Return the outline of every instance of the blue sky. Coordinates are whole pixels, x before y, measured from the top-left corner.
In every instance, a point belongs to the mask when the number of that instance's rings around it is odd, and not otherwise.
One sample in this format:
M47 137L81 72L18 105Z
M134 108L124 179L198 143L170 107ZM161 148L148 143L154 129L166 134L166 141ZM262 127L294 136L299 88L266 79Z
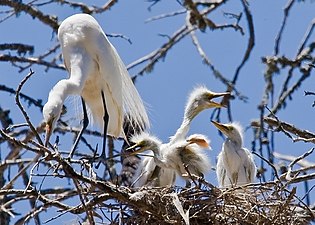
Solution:
M136 86L147 105L152 125L150 131L166 142L169 136L173 135L181 122L187 95L197 85L204 85L214 91L225 91L225 86L215 79L210 69L202 63L197 51L193 45L190 37L186 37L169 52L164 61L158 62L151 74L145 74L137 79ZM120 33L130 38L132 44L120 38L110 38L126 65L158 48L166 41L166 37L159 36L159 34L171 35L184 24L184 15L164 19L148 23L144 22L150 18L158 15L175 11L181 8L176 1L162 1L149 11L147 7L151 4L142 0L121 1L109 11L101 15L95 16L106 33ZM254 49L249 60L241 71L237 85L237 89L249 98L247 104L237 99L232 102L233 119L241 122L244 126L248 126L252 120L259 117L258 105L260 104L265 85L263 74L265 66L261 61L261 57L273 54L274 41L280 27L283 16L283 11L286 1L280 0L276 1L268 0L264 1L249 1L251 11L254 18L256 40ZM197 32L200 41L209 58L219 71L231 79L242 58L247 44L248 30L244 15L240 24L246 32L244 36L234 30L214 31L207 29L205 33ZM22 42L36 45L35 54L45 51L57 42L50 30L37 21L22 13L19 17L10 19L0 24L2 32L0 38L1 42ZM280 55L285 55L290 58L294 56L307 28L310 24L315 15L315 6L312 0L294 4L280 47ZM294 124L298 127L314 132L314 110L311 106L315 98L303 96L304 90L315 91L314 85L314 71L311 76L293 95L293 100L287 102L287 107L278 114L279 119ZM46 102L49 91L57 81L68 76L65 71L53 70L45 72L44 68L35 65L31 67L36 73L24 87L23 92ZM216 157L221 147L223 140L218 134L216 128L210 124L210 117L212 110L205 110L193 121L190 133L202 133L209 136L212 142L212 151L208 153L214 166ZM275 133L275 151L297 156L309 150L314 145L305 143L294 143L282 133ZM1 74L0 83L15 88L28 71L19 74L17 70L7 63L1 62L0 67ZM223 16L223 12L231 12L237 14L243 10L239 1L229 1L211 17L216 23L228 23L233 21ZM10 108L15 123L25 122L20 112L14 105L14 97L5 93L0 93L1 108ZM61 20L77 12L64 7L45 7L46 12L53 12ZM286 75L285 70L275 77L275 95L279 93L281 85ZM27 111L32 114L32 120L36 125L42 120L42 116L38 109L31 107ZM251 129L245 132L245 144L249 149L253 138ZM217 184L214 172L209 172L205 178L213 183ZM61 137L61 148L70 144ZM131 75L135 74L142 66L130 70ZM228 121L224 112L221 121ZM309 156L309 161L315 161L313 156ZM315 201L314 191L312 193L312 202ZM311 40L315 38L314 33ZM94 1L84 1L90 3Z

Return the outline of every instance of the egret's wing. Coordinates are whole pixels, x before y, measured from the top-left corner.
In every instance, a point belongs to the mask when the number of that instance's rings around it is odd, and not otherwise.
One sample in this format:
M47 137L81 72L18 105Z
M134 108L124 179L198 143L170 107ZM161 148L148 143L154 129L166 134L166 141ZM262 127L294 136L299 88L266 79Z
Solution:
M109 42L107 38L99 26L99 31L96 35L94 42L90 43L89 49L90 48L93 50L94 60L98 68L100 77L101 77L102 89L105 93L104 92L105 97L106 109L108 112L109 116L108 133L116 137L124 137L123 130L123 123L124 117L123 102L122 91L123 93L122 82L122 77L120 73L119 67L116 54L115 54L112 46ZM99 119L103 120L104 112L102 109L103 112ZM102 120L97 122L103 122Z
M155 162L154 158L149 156L144 156L143 159L139 165L138 170L135 176L135 186L139 187L146 186L162 187L171 186L175 183L176 175L175 171L171 169L163 168L159 167ZM148 153L153 155L153 153L152 152Z
M153 157L143 157L142 161L141 162L138 167L137 172L136 171L134 182L135 182L135 186L140 187L147 185L150 180L152 180L152 178L151 178L156 167L156 164Z
M159 180L159 186L164 187L169 187L173 185L174 185L176 178L176 172L172 169L162 168L160 169Z
M217 166L216 167L216 171L218 182L220 187L224 187L228 185L230 185L229 180L227 177L226 165L224 163L223 156L223 152L220 152L218 156Z
M210 161L202 147L201 148L200 146L194 143L185 147L182 152L181 157L183 163L188 166L188 168L189 172L198 176L204 175L211 167Z
M244 148L245 153L246 151L247 156L247 160L245 161L246 171L247 178L249 183L250 183L254 182L257 171L257 168L255 164L253 155L248 149Z

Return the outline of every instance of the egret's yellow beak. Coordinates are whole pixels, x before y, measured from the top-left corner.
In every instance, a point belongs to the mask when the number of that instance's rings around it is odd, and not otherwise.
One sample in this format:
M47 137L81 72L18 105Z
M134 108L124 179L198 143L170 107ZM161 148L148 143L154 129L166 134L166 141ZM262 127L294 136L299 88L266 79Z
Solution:
M53 128L52 127L53 120L50 120L46 122L45 130L46 130L45 136L45 140L44 145L46 147L48 146L49 140L51 136Z
M144 145L143 147L141 144L142 143L138 143L134 145L129 147L125 150L129 155L135 155L143 152L144 151L145 151Z
M229 133L230 129L230 127L226 125L212 120L211 122L215 125L217 129L218 129L223 133L227 135Z
M194 137L195 138L191 138L186 140L189 144L193 144L194 143L203 148L209 148L209 144L208 141L202 138L198 138Z

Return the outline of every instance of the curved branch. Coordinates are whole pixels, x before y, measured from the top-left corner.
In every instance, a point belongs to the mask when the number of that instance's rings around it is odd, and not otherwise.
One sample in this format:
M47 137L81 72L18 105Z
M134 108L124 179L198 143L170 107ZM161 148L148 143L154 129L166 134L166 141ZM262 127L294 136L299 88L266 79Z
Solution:
M54 16L49 15L45 15L43 12L32 6L27 4L25 4L21 1L4 0L0 0L0 5L8 6L9 7L14 8L15 11L18 12L22 11L30 15L34 18L36 18L53 29L56 33L57 32L59 25L56 17Z

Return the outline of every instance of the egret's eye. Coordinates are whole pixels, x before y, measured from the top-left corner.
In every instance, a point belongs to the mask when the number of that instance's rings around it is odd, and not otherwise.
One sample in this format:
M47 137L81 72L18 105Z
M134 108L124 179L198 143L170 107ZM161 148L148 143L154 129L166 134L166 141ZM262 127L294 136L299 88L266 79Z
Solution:
M144 147L146 146L150 146L153 144L151 142L147 140L148 141L145 141L141 143L142 145L140 146Z

